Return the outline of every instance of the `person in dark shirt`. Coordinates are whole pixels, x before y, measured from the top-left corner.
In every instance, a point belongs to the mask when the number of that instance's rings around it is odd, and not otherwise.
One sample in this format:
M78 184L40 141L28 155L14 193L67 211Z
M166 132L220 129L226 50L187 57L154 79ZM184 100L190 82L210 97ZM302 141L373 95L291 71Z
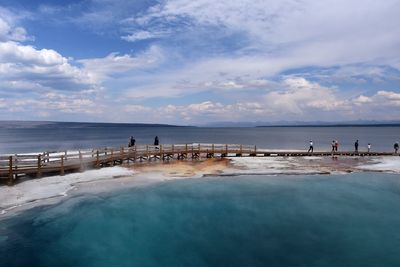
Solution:
M134 147L135 145L136 140L135 140L133 136L131 136L128 143L128 147Z
M396 155L399 149L399 144L397 141L394 145L394 148Z
M354 143L355 151L357 154L358 152L359 140L356 140L355 145Z
M159 145L159 139L157 135L154 140L154 145L157 146Z

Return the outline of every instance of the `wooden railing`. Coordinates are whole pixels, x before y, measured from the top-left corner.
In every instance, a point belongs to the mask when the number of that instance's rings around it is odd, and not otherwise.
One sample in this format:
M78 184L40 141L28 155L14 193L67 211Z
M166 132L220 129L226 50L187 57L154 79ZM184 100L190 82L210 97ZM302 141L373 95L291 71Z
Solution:
M150 145L142 145L131 147L108 148L74 151L68 151L46 152L38 154L20 154L0 156L0 177L7 178L12 181L20 175L27 175L39 177L45 174L59 174L63 175L66 171L75 171L87 168L107 166L124 163L124 161L149 160L154 158L159 159L166 160L174 158L181 159L207 157L214 157L214 155L225 157L231 154L238 156L245 154L250 155L255 155L257 147L253 146L236 144L163 144L158 146Z
M68 151L46 152L38 154L20 154L0 156L0 178L8 178L10 184L21 175L26 175L34 177L39 177L46 175L58 174L63 175L67 172L81 171L87 168L99 168L105 166L111 166L125 162L149 160L155 159L168 160L173 158L180 159L195 159L203 157L211 158L216 156L220 157L241 156L262 156L266 157L281 156L285 157L298 156L363 156L398 156L399 154L388 152L347 152L343 151L337 152L321 151L317 152L285 151L274 151L259 149L255 146L251 145L231 144L163 144L158 146L150 145L140 145L132 147L108 148L73 151Z

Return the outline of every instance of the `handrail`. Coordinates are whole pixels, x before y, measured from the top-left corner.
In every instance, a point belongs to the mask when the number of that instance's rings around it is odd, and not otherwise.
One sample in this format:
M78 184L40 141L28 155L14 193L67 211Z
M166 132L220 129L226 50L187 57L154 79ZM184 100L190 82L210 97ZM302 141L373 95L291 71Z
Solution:
M315 152L311 153L298 151L275 151L259 149L254 145L232 144L216 144L192 143L190 144L164 144L156 146L154 145L137 145L133 147L110 147L95 149L84 149L76 151L51 151L38 154L24 154L4 155L0 156L0 177L9 177L11 182L18 174L27 174L39 177L43 174L48 173L58 173L63 174L68 171L85 169L87 166L92 167L100 167L106 165L120 164L124 161L144 160L154 158L158 158L163 160L172 158L175 156L179 159L190 158L190 153L193 159L203 156L212 157L220 155L221 157L238 156L296 156L317 155L321 156L360 155L366 156L383 155L381 156L399 155L388 152L360 152L358 153L346 151L334 152Z

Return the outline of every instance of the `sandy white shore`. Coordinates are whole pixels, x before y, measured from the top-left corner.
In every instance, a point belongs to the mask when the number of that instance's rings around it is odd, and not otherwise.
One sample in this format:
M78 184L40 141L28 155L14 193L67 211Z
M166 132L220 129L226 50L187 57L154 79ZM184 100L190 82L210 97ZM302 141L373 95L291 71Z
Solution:
M54 176L37 179L28 180L17 184L13 186L0 186L0 214L3 214L13 209L22 205L52 198L66 196L68 192L80 183L83 183L93 181L100 181L106 179L111 179L117 177L131 176L135 173L129 169L121 167L114 167L112 168L107 168L96 170L91 170L81 173L75 173L62 176Z
M394 173L400 173L400 157L375 157L377 158L372 158L370 162L368 164L357 166L357 168L361 170L372 171L380 171Z
M75 173L62 176L54 176L24 181L13 186L0 186L0 217L8 214L12 211L20 210L52 201L58 201L75 191L80 193L108 191L114 188L122 188L175 179L200 178L204 176L258 175L262 174L269 175L277 175L281 174L292 175L300 174L304 175L313 174L347 173L357 171L381 171L395 173L400 173L400 157L379 157L373 158L345 157L333 159L329 157L266 157L252 158L245 157L228 160L184 161L174 161L170 163L156 163L131 165L130 167L113 167L87 171L82 173Z

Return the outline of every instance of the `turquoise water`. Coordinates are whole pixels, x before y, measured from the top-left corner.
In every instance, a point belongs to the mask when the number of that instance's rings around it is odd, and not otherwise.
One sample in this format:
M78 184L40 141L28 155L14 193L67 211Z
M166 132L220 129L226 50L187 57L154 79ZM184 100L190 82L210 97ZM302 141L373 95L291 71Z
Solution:
M0 266L217 266L400 266L400 176L376 173L358 173L349 175L327 176L247 176L223 178L215 177L172 181L97 195L77 196L56 205L36 208L0 222Z

